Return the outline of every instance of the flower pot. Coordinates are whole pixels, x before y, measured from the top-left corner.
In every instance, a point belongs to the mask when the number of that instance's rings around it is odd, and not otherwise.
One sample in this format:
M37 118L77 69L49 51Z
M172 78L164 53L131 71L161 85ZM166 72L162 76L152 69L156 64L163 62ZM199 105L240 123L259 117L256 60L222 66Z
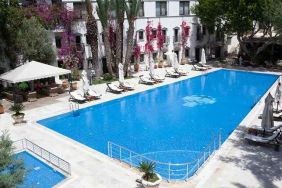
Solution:
M137 72L139 71L139 64L137 63L135 64L134 65L134 71Z
M73 90L77 90L77 82L72 82L71 87Z
M23 113L22 113L18 115L13 114L12 117L14 120L14 122L15 124L22 123L24 119L25 114Z
M182 58L181 61L181 63L179 64L183 65L188 64L188 62L186 58Z
M3 114L4 112L4 106L0 105L0 114Z
M68 88L68 81L67 80L63 80L62 85L62 86L64 89Z
M154 68L155 69L159 68L158 67L157 63L155 63Z
M158 68L163 68L163 61L160 61L158 64Z
M142 179L142 184L144 187L145 188L159 188L159 186L162 180L161 176L158 174L156 174L159 179L157 181L153 182L149 182L143 179L143 176Z

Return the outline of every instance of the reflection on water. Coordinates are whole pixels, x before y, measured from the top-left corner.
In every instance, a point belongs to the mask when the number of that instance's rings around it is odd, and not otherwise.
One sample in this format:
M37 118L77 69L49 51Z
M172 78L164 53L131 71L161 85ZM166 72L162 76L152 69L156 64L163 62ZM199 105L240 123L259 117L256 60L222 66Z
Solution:
M200 105L210 104L214 104L216 101L216 99L212 97L204 95L194 95L190 96L187 96L183 98L184 102L183 106L190 107L194 107Z

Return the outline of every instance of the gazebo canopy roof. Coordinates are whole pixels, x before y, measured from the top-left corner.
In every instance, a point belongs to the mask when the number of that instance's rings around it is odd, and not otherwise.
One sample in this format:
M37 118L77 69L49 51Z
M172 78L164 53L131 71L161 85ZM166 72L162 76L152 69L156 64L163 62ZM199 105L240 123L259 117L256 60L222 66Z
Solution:
M30 81L40 79L52 77L62 75L69 74L72 72L69 70L60 68L42 63L34 61L30 61L20 66L1 75L0 76L0 80L2 80L6 81L10 83L17 83L26 81Z

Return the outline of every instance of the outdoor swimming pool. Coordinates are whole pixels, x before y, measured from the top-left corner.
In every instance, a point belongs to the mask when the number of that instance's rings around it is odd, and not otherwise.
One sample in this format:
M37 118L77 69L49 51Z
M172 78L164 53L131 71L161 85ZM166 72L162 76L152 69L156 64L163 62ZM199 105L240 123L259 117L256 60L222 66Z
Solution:
M151 159L164 163L185 163L197 159L199 152L203 150L221 130L222 142L228 137L257 102L278 78L276 75L261 74L246 72L226 70L220 70L211 73L182 81L122 98L86 108L80 110L79 116L74 116L72 112L41 120L38 123L105 154L108 154L108 141L125 147L139 154L142 154ZM187 175L180 174L175 178L160 168L159 172L166 179L186 179ZM192 170L189 175L190 177L196 170Z
M14 156L23 160L25 168L26 168L27 172L26 176L25 176L23 184L17 186L17 188L31 188L29 187L38 188L50 188L54 186L63 180L66 177L64 175L56 171L52 168L27 152L25 151L17 154Z

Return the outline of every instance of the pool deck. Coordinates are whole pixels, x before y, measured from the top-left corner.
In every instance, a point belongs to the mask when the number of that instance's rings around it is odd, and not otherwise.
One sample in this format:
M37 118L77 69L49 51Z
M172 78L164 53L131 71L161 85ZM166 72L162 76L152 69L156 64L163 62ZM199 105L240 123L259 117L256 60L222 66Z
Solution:
M72 172L72 176L55 187L64 188L89 188L93 187L98 188L134 188L141 187L134 181L141 177L137 171L109 158L105 155L57 133L45 127L36 124L37 120L70 111L68 96L64 95L54 98L40 99L32 108L32 105L25 111L27 123L16 126L13 125L11 115L7 113L0 115L0 130L9 130L12 140L17 140L23 138L27 138L42 147L57 155L71 164ZM160 188L172 188L177 187L182 188L195 187L282 187L282 149L277 153L272 147L251 145L245 142L242 138L245 128L253 124L260 124L259 120L256 116L262 111L265 95L245 118L238 127L223 144L219 151L214 154L193 177L186 182L176 183L172 183L162 182ZM135 91L125 93L118 95L105 92L106 88L105 84L90 86L95 90L103 94L102 99L79 105L82 108L110 100L150 89L199 75L204 73L191 70L188 76L175 79L167 77L164 83L149 86L138 84L139 77L127 81L135 85ZM165 75L164 69L156 69L156 74ZM181 67L186 70L190 70L191 66L186 65ZM274 93L276 85L273 85L270 89L271 93ZM137 76L144 73L140 72ZM216 68L210 71L217 70Z

